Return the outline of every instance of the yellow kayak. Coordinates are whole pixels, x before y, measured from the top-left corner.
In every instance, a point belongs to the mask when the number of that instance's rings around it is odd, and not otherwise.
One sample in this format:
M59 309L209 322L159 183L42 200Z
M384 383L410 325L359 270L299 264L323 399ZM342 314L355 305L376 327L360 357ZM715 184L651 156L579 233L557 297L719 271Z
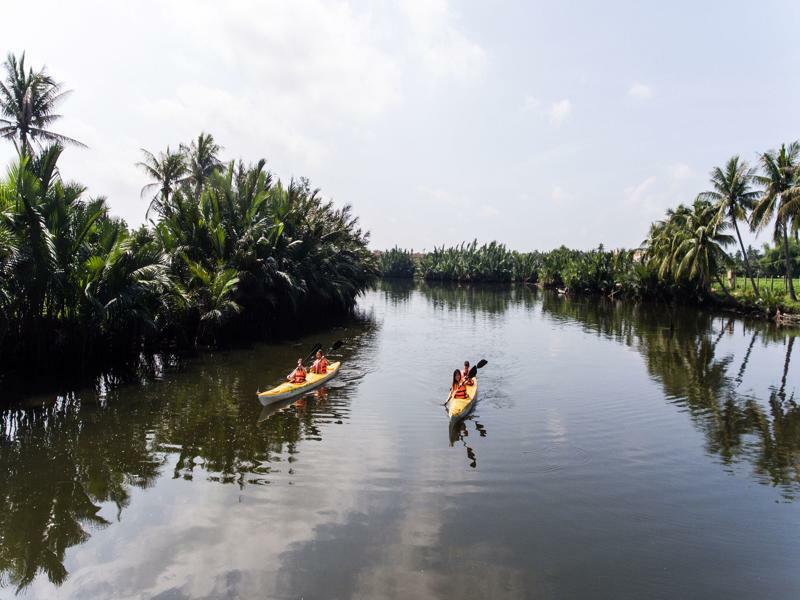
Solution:
M307 373L305 382L297 384L286 382L266 391L258 393L259 400L265 406L274 402L295 397L315 389L319 387L337 375L342 362L333 362L328 365L326 374Z
M466 386L467 398L459 399L451 397L449 401L448 412L451 424L455 423L469 414L474 407L478 392L477 377L473 378L473 385Z

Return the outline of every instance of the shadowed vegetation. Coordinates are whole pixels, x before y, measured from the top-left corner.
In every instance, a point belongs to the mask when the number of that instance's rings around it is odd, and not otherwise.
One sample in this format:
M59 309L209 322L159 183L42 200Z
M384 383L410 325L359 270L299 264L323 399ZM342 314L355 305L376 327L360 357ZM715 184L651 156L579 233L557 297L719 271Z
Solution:
M264 160L252 165L233 162L213 168L198 187L198 178L168 172L157 186L157 194L150 204L156 218L149 226L130 231L123 221L110 217L104 198L86 198L84 187L63 180L56 166L63 149L53 145L34 157L21 156L0 183L0 346L5 368L31 371L46 365L73 368L100 359L130 359L143 349L171 344L186 347L273 335L299 321L320 322L352 309L357 295L370 284L377 271L374 259L367 248L368 235L360 229L348 206L339 209L321 198L305 179L284 185L265 169Z
M417 271L417 264L414 258L413 250L406 250L396 247L379 254L379 267L382 277L387 278L413 278Z
M68 550L89 540L92 534L122 519L135 490L152 487L161 477L236 485L243 488L292 478L291 466L301 462L301 445L305 439L320 440L325 430L349 418L345 396L331 402L321 393L314 400L273 406L268 415L258 402L242 402L243 393L250 399L253 390L241 391L241 380L254 370L255 357L240 353L238 360L225 362L215 357L193 367L192 377L181 376L171 364L167 376L183 382L175 389L167 382L153 381L152 375L144 376L137 387L116 385L103 375L93 388L65 394L40 406L14 405L0 408L0 461L5 479L0 491L0 589L15 588L18 592L42 575L55 585L63 584L69 574L64 562ZM375 326L370 320L356 319L350 322L350 341L343 351L349 361L370 350L370 336ZM269 360L265 377L279 377L282 367Z
M336 207L304 178L284 184L265 168L266 163L223 162L219 157L220 147L211 135L203 132L189 144L157 154L145 151L139 166L150 180L141 191L147 202L148 225L132 231L124 222L111 216L105 199L88 197L84 185L68 181L58 167L65 143L78 143L48 129L59 117L53 110L65 93L44 70L26 69L24 59L10 55L5 63L6 79L0 86L0 135L13 141L19 155L0 182L0 376L42 372L98 370L135 360L142 351L169 347L185 348L272 336L307 325L326 322L354 308L357 297L378 275L377 262L367 247L369 235L361 229L349 206Z

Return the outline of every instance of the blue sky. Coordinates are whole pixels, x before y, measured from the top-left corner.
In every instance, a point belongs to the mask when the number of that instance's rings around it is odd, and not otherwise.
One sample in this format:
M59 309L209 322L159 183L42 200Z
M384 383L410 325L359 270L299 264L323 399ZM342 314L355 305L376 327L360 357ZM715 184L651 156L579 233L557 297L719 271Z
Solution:
M112 211L132 224L143 222L146 203L138 197L145 178L135 167L140 146L155 151L187 141L202 130L212 132L225 149L224 158L265 159L281 178L304 175L337 203L352 203L377 248L398 245L420 249L467 239L499 240L519 250L546 249L563 244L576 247L637 245L663 211L705 189L709 170L736 153L754 162L757 152L800 137L799 2L493 2L436 0L400 2L242 1L223 9L219 2L185 0L121 4L99 2L41 3L34 26L28 8L18 3L3 9L6 23L31 23L30 27L4 27L2 52L26 50L33 64L43 64L75 93L61 106L65 116L57 130L87 142L89 150L70 149L64 160L64 174L89 186L91 194L108 196ZM0 145L0 160L7 165L13 151Z

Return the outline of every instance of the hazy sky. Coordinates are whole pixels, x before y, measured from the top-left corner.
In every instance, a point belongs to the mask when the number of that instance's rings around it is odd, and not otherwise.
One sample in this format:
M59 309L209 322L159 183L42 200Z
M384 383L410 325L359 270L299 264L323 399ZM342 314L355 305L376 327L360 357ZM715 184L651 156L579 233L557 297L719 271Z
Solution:
M62 163L62 173L89 186L91 195L107 195L112 211L134 225L143 222L146 204L138 195L146 180L134 165L142 147L155 151L190 140L201 131L211 132L225 149L224 158L265 159L281 179L304 175L338 203L352 203L377 248L398 245L420 249L467 239L499 240L518 250L547 249L562 244L584 248L603 242L609 247L639 245L651 221L706 188L708 171L735 153L754 161L757 152L800 137L800 3L795 1L509 2L425 0L403 2L241 1L227 3L183 0L154 2L39 2L34 15L25 3L4 5L0 52L22 52L75 91L60 108L65 116L55 130L87 142L89 150L69 149ZM0 144L0 163L7 165L14 150L8 143Z

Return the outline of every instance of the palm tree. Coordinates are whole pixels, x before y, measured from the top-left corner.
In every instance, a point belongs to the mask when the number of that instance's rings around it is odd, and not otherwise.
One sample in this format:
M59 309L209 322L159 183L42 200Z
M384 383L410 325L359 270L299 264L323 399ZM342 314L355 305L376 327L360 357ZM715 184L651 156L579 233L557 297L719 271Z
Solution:
M681 255L678 252L678 248L686 238L685 222L691 210L681 203L675 210L667 209L667 219L652 224L648 238L644 244L646 252L647 262L655 269L659 279L663 281L672 279L676 277Z
M236 270L219 264L214 269L208 269L186 258L187 265L191 274L190 284L191 292L196 305L200 312L201 338L208 338L215 343L219 331L233 316L241 312L241 307L234 299L239 281Z
M0 82L0 137L12 140L19 154L30 154L32 142L38 139L61 144L70 144L85 147L81 142L67 136L50 131L49 127L62 116L55 113L56 106L70 92L62 90L62 84L55 81L43 68L36 72L29 68L25 68L25 53L18 59L12 54L8 54L4 66L6 73L5 82Z
M748 211L752 210L759 196L759 192L751 188L751 184L755 175L755 169L750 168L744 161L740 161L739 156L734 156L727 161L724 170L718 166L711 171L711 181L713 190L702 193L699 198L713 202L716 206L718 222L722 223L726 220L733 225L741 248L747 277L750 279L755 296L759 297L759 292L751 273L748 255L743 243L738 226L738 220L746 220Z
M694 202L693 210L686 212L684 224L685 237L676 250L679 260L676 274L697 281L700 289L706 293L709 289L712 281L715 277L725 291L719 276L719 270L722 265L731 261L723 248L735 242L731 236L720 232L729 226L726 222L718 223L716 208L700 198Z
M144 156L144 160L135 164L148 174L154 181L144 186L141 191L142 197L154 190L158 190L151 200L146 214L149 219L150 210L155 210L157 214L162 215L168 210L168 203L171 195L179 185L187 180L186 174L187 170L184 154L180 152L173 152L167 147L166 152L160 153L158 157L145 149L141 149Z
M103 333L113 338L115 334L129 341L136 341L135 334L150 331L157 331L154 316L157 299L162 298L172 291L173 283L168 276L166 256L156 246L143 246L137 238L130 236L126 230L119 230L106 241L107 248L99 248L102 252L91 256L85 263L78 287L83 291L83 314L85 322L89 322Z
M790 299L797 300L792 279L792 262L789 251L789 226L793 223L796 227L800 222L798 215L798 201L800 197L800 171L798 167L800 155L800 143L793 142L787 146L783 144L778 152L771 150L761 154L761 165L764 173L755 177L756 181L764 186L762 197L755 207L751 219L751 225L754 229L763 230L775 217L774 238L777 244L782 241L784 254L785 272Z
M212 135L201 132L197 139L192 141L189 146L181 145L181 150L186 156L187 167L189 175L187 180L194 185L195 194L195 198L199 199L200 193L205 183L213 172L221 167L221 162L218 157L221 148L215 141Z

